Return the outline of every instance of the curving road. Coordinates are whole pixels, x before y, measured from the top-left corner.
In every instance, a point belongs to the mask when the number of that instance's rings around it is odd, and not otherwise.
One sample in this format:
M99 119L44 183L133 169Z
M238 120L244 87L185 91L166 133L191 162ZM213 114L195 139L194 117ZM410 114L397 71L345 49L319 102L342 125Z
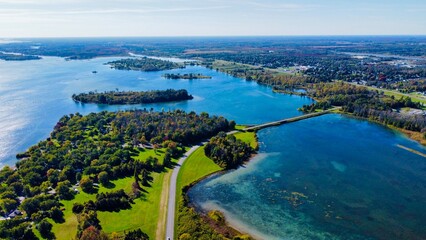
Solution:
M167 217L166 230L166 240L173 240L174 238L174 230L176 202L176 191L177 177L180 169L183 164L188 157L189 156L203 144L194 146L184 154L184 156L180 158L178 162L176 167L174 168L171 176L169 188L168 203Z

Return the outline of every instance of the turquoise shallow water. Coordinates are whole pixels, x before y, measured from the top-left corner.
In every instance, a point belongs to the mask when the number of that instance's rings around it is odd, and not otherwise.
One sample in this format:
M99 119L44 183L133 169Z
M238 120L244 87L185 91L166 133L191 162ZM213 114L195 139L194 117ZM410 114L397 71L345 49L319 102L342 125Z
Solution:
M258 156L245 166L237 170L214 176L203 181L190 190L189 195L191 199L198 208L204 210L219 209L225 212L231 224L260 238L267 239L426 239L426 230L424 223L426 219L426 159L405 150L398 148L397 144L423 149L419 145L386 128L369 122L336 115L328 115L259 131L260 148Z
M364 121L335 115L334 114L259 131L260 154L243 168L207 179L194 187L189 194L198 208L206 210L213 208L223 210L233 225L260 238L271 239L425 239L426 234L422 224L426 221L425 159L397 147L397 143L426 153L422 146L384 127ZM307 98L273 93L270 88L200 67L193 67L162 72L152 72L116 71L102 64L116 58L103 58L81 61L66 61L60 58L47 57L39 61L11 62L0 61L0 166L7 164L12 165L16 162L15 155L48 136L59 118L66 114L78 112L84 114L106 110L112 111L137 108L174 109L178 108L198 112L206 111L212 114L222 115L243 124L262 123L298 115L297 108L312 101ZM113 90L117 88L123 90L175 89L184 88L194 95L194 100L176 103L126 106L82 105L72 101L71 94L80 92ZM192 80L165 80L160 75L167 73L199 73L212 76L212 79Z

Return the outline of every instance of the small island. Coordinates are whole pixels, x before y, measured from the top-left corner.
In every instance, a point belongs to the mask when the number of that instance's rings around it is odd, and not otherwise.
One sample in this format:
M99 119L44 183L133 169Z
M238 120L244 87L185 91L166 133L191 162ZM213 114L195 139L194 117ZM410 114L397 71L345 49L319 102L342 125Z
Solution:
M140 91L107 91L100 93L94 92L92 91L87 93L73 94L72 97L73 100L78 102L87 103L108 104L112 105L131 104L138 104L155 103L164 102L181 101L194 99L192 95L188 94L187 90L183 89L178 90L170 89L166 90Z
M163 77L167 79L185 79L189 80L200 79L209 79L213 78L211 76L207 76L200 74L191 73L187 74L176 74L170 73L172 74L164 74Z
M35 60L40 60L41 58L42 57L31 55L26 55L22 54L10 53L0 52L0 59L7 61L18 61Z
M182 64L164 60L163 60L144 57L142 58L133 58L123 59L106 63L107 64L111 66L111 68L113 68L119 70L123 70L146 71L158 71L175 69L179 68L183 68L186 67Z

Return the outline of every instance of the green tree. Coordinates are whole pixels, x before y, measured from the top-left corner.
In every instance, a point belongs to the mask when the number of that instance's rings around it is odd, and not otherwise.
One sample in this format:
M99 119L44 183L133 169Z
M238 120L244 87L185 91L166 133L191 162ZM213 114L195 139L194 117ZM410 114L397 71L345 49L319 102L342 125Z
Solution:
M55 222L60 223L64 222L64 213L57 207L53 207L50 212L50 216Z
M107 172L105 171L103 171L98 174L98 179L99 183L100 183L105 186L106 185L109 183L109 177Z
M56 191L60 198L62 199L69 200L73 198L74 194L73 190L69 187L71 187L71 183L67 180L66 181L60 182L57 184Z
M42 219L38 225L37 224L37 229L40 233L43 238L45 238L50 239L52 234L51 229L52 231L52 224L45 219Z
M86 177L82 177L82 179L80 181L80 186L84 192L88 193L92 193L94 191L93 182L89 177L85 176Z

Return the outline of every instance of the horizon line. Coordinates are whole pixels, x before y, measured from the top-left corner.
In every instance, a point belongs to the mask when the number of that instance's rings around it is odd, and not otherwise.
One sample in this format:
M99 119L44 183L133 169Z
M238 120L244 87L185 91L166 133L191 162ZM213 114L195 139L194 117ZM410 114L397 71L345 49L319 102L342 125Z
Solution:
M136 36L53 36L23 37L0 37L1 40L24 39L77 39L100 38L137 38L239 38L272 37L426 37L426 34L364 34L305 34L307 35L302 34L298 35L183 35L170 35Z

